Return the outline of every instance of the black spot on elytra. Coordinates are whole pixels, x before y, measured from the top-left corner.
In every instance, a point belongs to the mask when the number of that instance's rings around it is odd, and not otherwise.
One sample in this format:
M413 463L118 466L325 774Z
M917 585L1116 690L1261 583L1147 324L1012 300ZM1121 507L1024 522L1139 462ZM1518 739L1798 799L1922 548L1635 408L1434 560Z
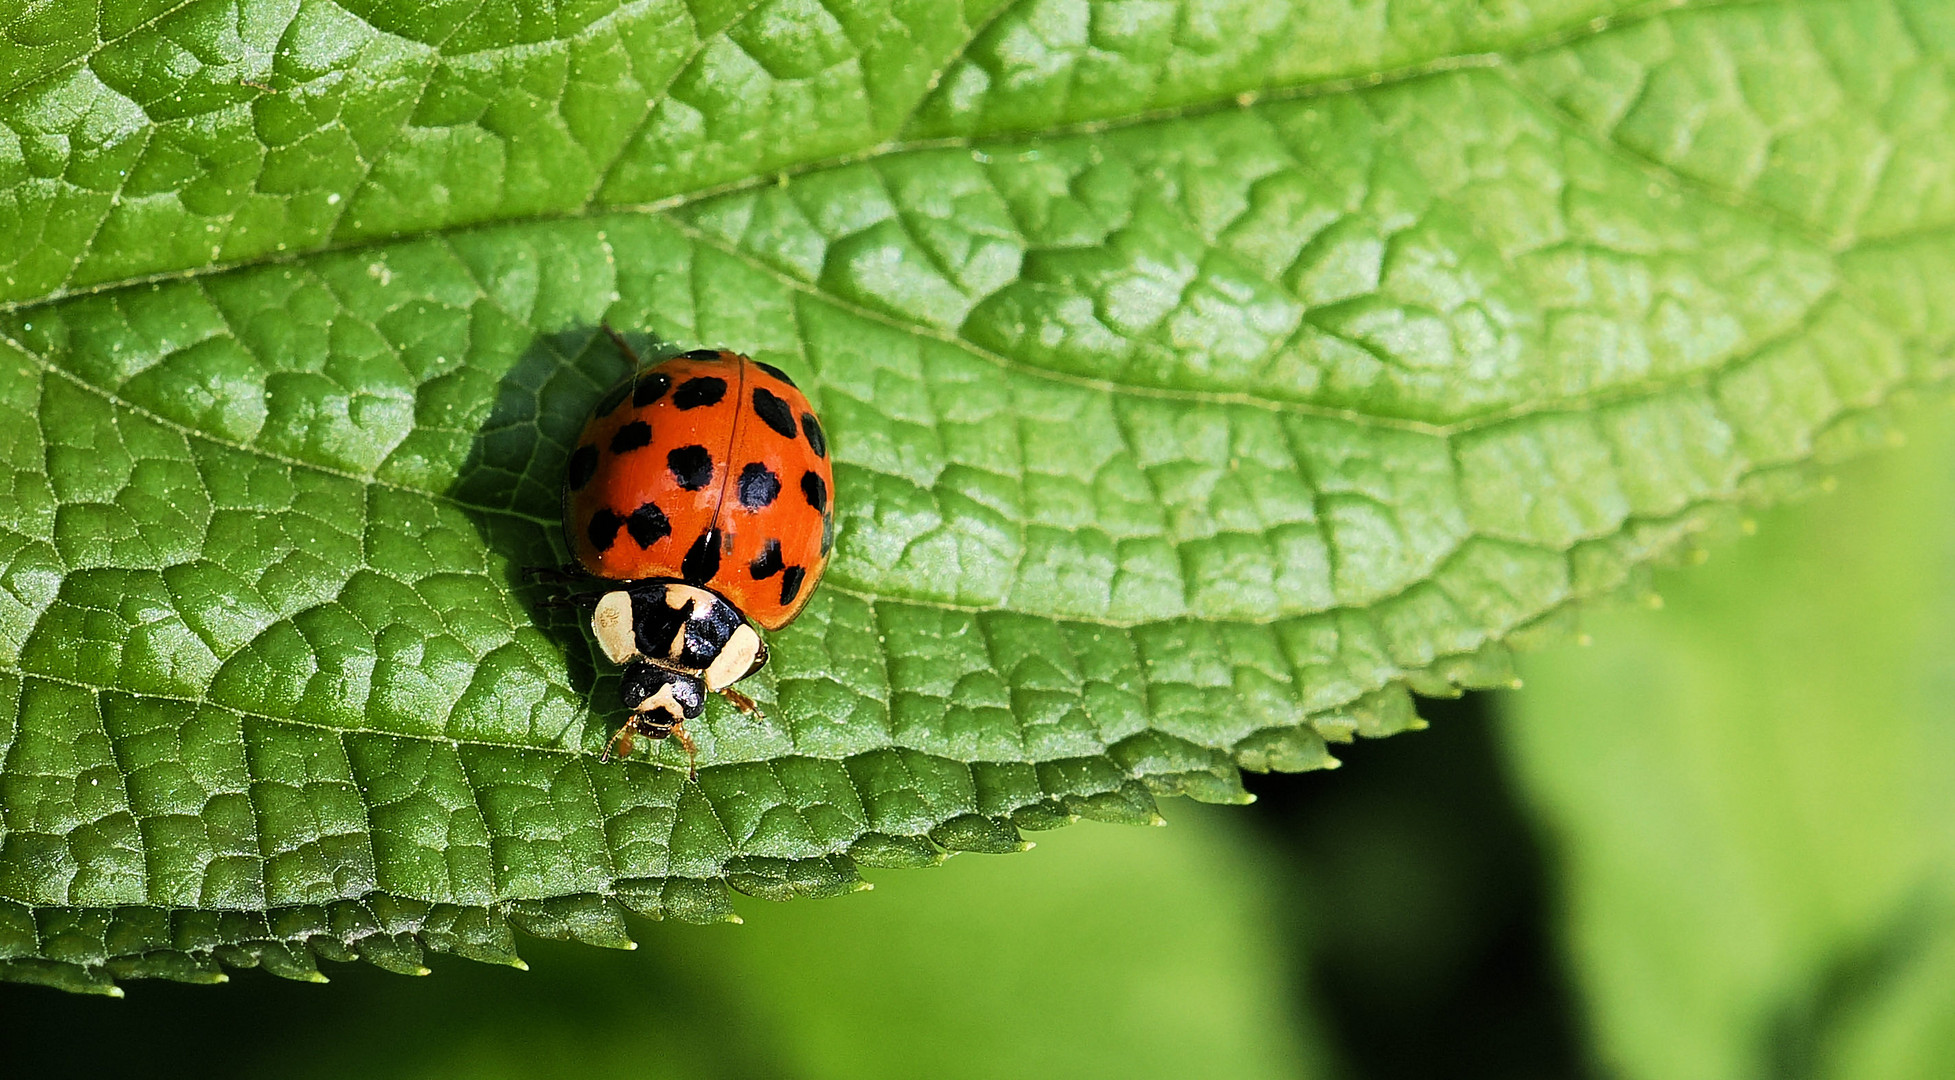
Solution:
M796 435L795 421L791 410L785 401L763 387L755 387L752 398L755 413L773 430L784 437L791 439Z
M791 387L795 387L797 385L784 371L770 364L756 361L755 365L763 371Z
M737 483L739 500L744 507L756 510L770 505L779 494L781 487L778 477L762 463L754 462L744 466Z
M659 506L649 501L643 504L628 517L625 522L628 532L641 548L648 548L661 539L670 535L672 530L668 518Z
M792 566L785 569L781 586L780 603L785 606L793 602L799 591L806 573L805 568L798 566Z
M716 404L724 397L727 385L724 379L711 376L699 376L688 380L679 386L673 396L673 404L682 411Z
M715 576L718 571L721 554L721 532L717 529L708 529L697 538L682 561L681 572L683 579L690 584L703 586Z
M609 415L617 408L631 391L632 383L628 380L619 383L609 390L603 398L599 401L594 410L593 416L601 418Z
M695 349L682 354L683 359L702 361L716 361L722 358L722 350L712 349Z
M781 543L778 539L770 538L766 543L761 554L750 562L751 576L757 580L763 580L781 572L784 566Z
M801 422L809 446L816 454L818 458L826 458L827 449L824 432L815 416L810 413L802 413Z
M633 405L641 408L654 403L662 397L671 387L671 377L661 372L657 372L641 376L632 393Z
M806 471L802 479L801 487L808 504L818 512L825 512L827 505L827 488L821 477L812 471Z
M600 509L594 513L587 527L587 537L594 548L600 552L608 550L615 541L616 535L623 522L609 507Z
M637 420L621 426L614 435L610 444L611 451L615 454L623 454L644 447L650 443L652 436L651 429L645 421Z
M594 476L597 468L599 454L596 445L586 444L578 448L570 458L567 470L567 480L571 491L581 490Z
M667 460L668 467L675 480L683 489L696 491L710 484L714 470L711 456L705 447L696 444L677 448L669 452Z

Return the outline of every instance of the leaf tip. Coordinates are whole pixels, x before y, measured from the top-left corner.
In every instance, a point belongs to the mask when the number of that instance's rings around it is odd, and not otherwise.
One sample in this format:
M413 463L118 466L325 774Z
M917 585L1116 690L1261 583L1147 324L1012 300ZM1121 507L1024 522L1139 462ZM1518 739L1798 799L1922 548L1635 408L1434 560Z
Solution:
M1152 813L1147 823L1151 826L1158 827L1163 827L1167 826L1168 822L1164 817L1157 813Z
M125 998L126 994L122 987L118 986L111 986L105 992L106 996L119 999Z
M407 973L417 977L432 975L432 969L424 965L417 965Z
M1519 690L1523 688L1524 684L1524 680L1517 676L1508 681L1508 688L1514 690Z
M304 981L317 984L325 984L331 981L328 976L320 972L315 971L303 976Z
M1029 851L1037 847L1036 842L1028 840L1022 840L1016 846L1018 851L1021 852Z
M512 959L509 965L517 970L526 972L531 970L527 962L518 957Z

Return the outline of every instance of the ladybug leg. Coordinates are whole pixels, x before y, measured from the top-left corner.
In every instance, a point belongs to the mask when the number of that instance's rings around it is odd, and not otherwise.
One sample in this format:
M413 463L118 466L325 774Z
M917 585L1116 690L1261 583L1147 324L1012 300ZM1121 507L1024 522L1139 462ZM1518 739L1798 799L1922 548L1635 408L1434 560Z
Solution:
M678 741L688 754L689 764L689 779L694 782L698 780L697 757L697 749L694 741L681 722L671 727L671 736Z
M719 691L726 699L744 714L759 718L764 718L764 714L757 704L749 697L743 693L728 687Z
M606 322L601 324L603 330L610 338L618 350L631 364L634 371L643 367L643 363L636 352L619 332Z
M611 738L600 758L600 763L608 763L615 749L617 758L624 759L630 756L634 748L635 738L638 733L638 720L634 717L626 721Z
M547 582L554 584L564 584L590 580L589 575L576 567L525 566L522 570L523 580L534 583Z

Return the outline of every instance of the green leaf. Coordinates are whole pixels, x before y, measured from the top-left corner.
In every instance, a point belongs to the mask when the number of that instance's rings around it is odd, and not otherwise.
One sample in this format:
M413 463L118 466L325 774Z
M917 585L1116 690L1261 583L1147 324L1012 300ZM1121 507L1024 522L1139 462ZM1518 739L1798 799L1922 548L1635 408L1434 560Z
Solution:
M1762 4L1612 13L1618 4L1394 6L1387 17L1326 2L1016 3L668 2L524 12L466 4L195 3L37 7L0 47L0 189L11 304L0 319L0 716L0 952L8 975L97 989L130 974L213 979L224 962L310 976L313 951L419 971L424 948L513 961L512 930L622 945L624 912L723 919L728 887L775 898L849 891L858 865L924 865L955 849L1001 851L1074 816L1149 821L1157 793L1241 801L1237 770L1328 766L1327 743L1416 726L1409 695L1508 682L1507 642L1551 628L1574 601L1615 590L1714 517L1797 486L1807 463L1866 443L1891 397L1943 379L1953 325L1921 283L1947 274L1951 123L1937 110L1955 29L1933 4ZM605 320L653 343L736 346L795 374L832 429L841 528L830 576L755 688L765 719L713 710L701 726L702 777L686 784L676 752L600 767L616 686L575 621L518 574L562 559L556 494L567 443L622 363L597 330Z
M1524 664L1529 688L1508 698L1510 746L1525 787L1556 840L1566 883L1566 937L1603 1056L1623 1077L1940 1077L1955 1069L1955 889L1955 736L1947 722L1955 585L1947 550L1955 513L1955 430L1945 404L1914 425L1916 443L1844 478L1840 494L1765 516L1755 537L1709 567L1662 576L1662 611L1617 611L1589 620L1596 648L1545 652Z

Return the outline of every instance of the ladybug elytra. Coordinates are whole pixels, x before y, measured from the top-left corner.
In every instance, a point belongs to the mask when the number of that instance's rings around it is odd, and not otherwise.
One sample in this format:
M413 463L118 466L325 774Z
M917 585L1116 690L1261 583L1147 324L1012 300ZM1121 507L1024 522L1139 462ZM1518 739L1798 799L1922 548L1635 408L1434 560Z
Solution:
M731 687L765 665L769 651L754 625L771 632L788 624L802 610L825 568L834 538L832 471L824 431L805 396L780 369L727 350L694 350L645 367L619 334L605 328L635 369L596 405L568 461L563 500L566 538L580 571L618 585L593 597L592 629L603 655L622 666L622 697L629 716L605 750L628 756L636 736L675 738L696 758L685 724L702 713L707 692L719 692L744 711L755 712L753 701Z

